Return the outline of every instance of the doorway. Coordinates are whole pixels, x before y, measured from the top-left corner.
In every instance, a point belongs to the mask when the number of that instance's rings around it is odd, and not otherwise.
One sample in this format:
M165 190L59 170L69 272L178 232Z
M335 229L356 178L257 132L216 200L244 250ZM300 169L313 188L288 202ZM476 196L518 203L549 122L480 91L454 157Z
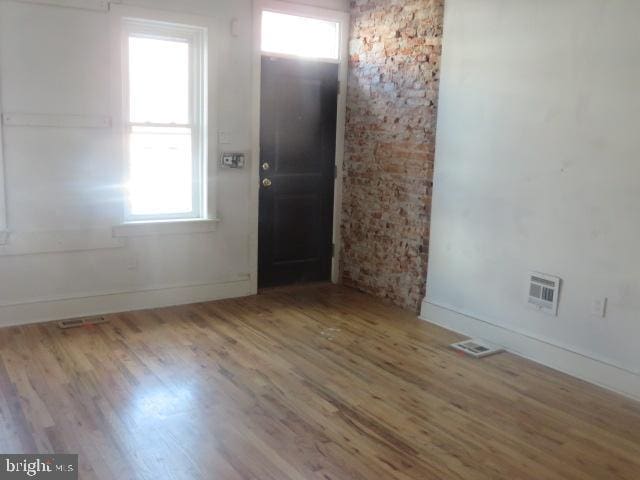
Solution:
M317 11L315 15L299 15L261 9L260 112L258 175L258 284L260 288L308 282L330 281L335 273L336 214L337 177L342 157L342 142L337 133L344 118L341 114L340 87L342 60L341 52L345 14L339 12L340 20L331 20L331 13Z
M338 65L313 61L263 56L262 62L260 190L259 201L259 286L263 287L313 281L329 281L331 277L334 193L337 97L338 89Z

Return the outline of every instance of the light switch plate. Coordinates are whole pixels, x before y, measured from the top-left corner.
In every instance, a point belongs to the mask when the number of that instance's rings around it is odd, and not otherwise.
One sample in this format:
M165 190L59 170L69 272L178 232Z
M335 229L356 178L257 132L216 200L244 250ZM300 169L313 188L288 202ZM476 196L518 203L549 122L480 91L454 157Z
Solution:
M608 299L606 298L600 298L602 299L597 299L592 302L591 314L596 317L603 318L606 316L606 312Z
M221 166L224 168L237 169L241 169L245 167L246 161L246 153L238 152L226 152L221 155Z
M218 136L219 145L220 144L230 144L231 142L231 136L230 132L226 131L219 131Z

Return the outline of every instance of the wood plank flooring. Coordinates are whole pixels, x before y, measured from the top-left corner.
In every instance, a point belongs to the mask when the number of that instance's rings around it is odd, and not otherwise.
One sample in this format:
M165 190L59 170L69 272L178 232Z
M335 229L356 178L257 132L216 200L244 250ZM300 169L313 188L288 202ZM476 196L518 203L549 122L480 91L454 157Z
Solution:
M203 479L212 480L265 479L500 480L640 479L640 404L508 354L477 361L460 356L446 347L458 336L418 320L410 313L384 305L375 299L349 289L329 285L273 290L256 297L108 316L110 324L62 331L52 324L0 329L0 453L54 452L80 453L81 479Z

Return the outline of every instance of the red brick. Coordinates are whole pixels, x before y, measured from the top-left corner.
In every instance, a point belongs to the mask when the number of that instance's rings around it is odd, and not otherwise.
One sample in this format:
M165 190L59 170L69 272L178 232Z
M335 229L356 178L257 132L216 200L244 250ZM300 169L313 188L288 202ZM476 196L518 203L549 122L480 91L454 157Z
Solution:
M443 0L352 0L351 6L350 73L349 77L342 231L343 245L341 266L344 283L408 308L417 309L424 295L428 257L429 230L442 28Z

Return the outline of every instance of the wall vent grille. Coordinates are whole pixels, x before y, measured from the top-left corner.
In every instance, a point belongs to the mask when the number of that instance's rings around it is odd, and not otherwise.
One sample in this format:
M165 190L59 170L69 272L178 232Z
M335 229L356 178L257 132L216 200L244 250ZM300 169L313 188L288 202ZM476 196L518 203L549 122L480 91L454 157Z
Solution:
M556 316L558 311L558 304L561 279L557 277L536 272L532 272L529 277L528 294L528 304L533 307L542 312L551 315Z

